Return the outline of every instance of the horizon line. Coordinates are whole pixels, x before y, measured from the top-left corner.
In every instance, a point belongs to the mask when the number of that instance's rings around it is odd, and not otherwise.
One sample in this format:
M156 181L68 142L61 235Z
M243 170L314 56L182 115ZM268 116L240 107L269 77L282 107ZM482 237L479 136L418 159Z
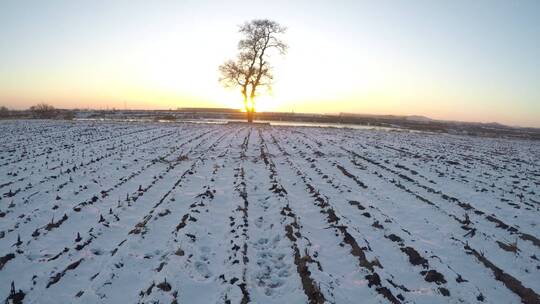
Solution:
M516 125L512 125L495 121L482 121L462 120L442 119L432 118L428 116L419 114L389 114L373 113L341 112L335 113L307 112L285 111L257 111L254 113L276 113L283 114L306 115L304 114L313 115L338 116L346 115L357 116L386 117L390 117L406 119L411 117L415 117L427 119L427 122L455 123L476 124L486 124L484 125L496 124L507 127L529 129L540 129L540 125L530 126ZM113 107L111 108L91 108L87 107L59 108L54 109L68 111L70 110L75 111L180 111L183 109L203 109L226 110L236 110L243 114L246 110L242 108L224 107L206 107L178 107L175 109L171 108L167 109L144 108L140 109L129 108L125 109ZM20 111L22 112L31 110L30 108L20 109L7 109L11 111Z

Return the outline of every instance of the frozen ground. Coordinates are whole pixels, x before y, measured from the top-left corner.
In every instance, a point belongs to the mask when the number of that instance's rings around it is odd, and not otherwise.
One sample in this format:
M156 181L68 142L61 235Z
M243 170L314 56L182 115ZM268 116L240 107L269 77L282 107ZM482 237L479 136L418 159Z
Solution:
M0 131L0 300L29 303L436 303L540 303L540 144L536 142L387 131L233 125L12 121L2 121Z

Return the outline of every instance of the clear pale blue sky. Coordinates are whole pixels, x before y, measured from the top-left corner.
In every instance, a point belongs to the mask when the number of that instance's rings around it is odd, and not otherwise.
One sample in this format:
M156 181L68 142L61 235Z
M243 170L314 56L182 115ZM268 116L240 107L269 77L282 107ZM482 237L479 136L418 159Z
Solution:
M13 108L24 108L43 100L58 107L123 107L125 101L131 108L173 108L185 106L235 106L238 93L223 90L217 82L217 65L235 54L238 24L256 18L272 18L290 28L284 39L290 44L290 53L284 58L274 58L276 84L272 95L263 98L261 109L303 112L345 112L391 114L417 114L442 119L494 122L540 127L540 1L227 1L84 1L72 0L26 1L0 0L0 104Z

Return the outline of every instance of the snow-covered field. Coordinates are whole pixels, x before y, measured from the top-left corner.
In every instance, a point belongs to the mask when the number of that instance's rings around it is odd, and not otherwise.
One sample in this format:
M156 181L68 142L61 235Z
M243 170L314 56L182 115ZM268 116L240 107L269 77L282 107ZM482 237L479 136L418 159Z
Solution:
M388 131L234 125L17 121L2 121L0 131L0 300L30 303L408 303L540 303L540 144L536 142Z

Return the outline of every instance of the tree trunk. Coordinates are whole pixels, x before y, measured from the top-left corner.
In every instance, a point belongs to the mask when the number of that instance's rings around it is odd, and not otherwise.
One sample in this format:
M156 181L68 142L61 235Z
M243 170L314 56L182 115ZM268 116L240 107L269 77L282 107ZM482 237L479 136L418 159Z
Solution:
M248 123L252 123L253 121L253 115L248 104L248 100L247 95L245 89L244 89L242 93L244 98L244 104L246 112L246 115Z
M251 123L252 123L254 119L255 105L254 96L255 92L255 88L252 88L252 90L250 96L250 106L247 110L249 114L248 115L248 122Z

